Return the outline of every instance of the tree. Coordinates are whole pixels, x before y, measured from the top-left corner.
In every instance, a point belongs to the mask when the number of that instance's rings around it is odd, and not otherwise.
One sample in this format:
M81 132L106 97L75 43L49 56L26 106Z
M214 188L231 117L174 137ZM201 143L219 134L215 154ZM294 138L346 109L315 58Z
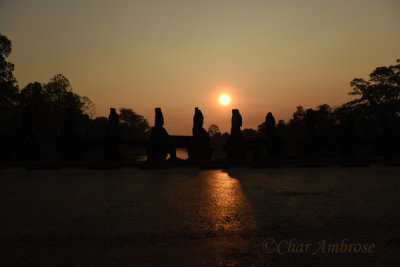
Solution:
M399 116L400 108L400 60L397 60L397 65L386 66L377 68L369 75L370 79L367 81L361 78L355 78L350 84L353 90L348 95L358 96L360 97L346 104L350 107L363 109L369 113L374 113L374 115L385 113L391 116Z
M265 132L265 122L263 122L257 126L257 131L259 135L263 135Z
M0 107L7 110L11 106L15 105L17 99L18 89L17 82L13 74L14 69L14 65L6 60L6 59L10 54L12 50L12 45L10 40L4 35L0 34Z
M61 74L57 74L50 79L48 83L42 84L38 82L31 83L21 90L19 97L20 106L25 112L25 119L30 118L31 130L39 136L44 132L52 136L57 136L61 133L67 133L66 128L71 128L73 123L76 131L82 131L85 127L84 122L94 115L94 105L89 98L80 96L74 93L69 81L66 77Z
M257 131L253 129L249 128L247 128L243 130L242 133L245 138L257 138L259 135Z
M80 97L80 98L82 105L82 110L84 114L88 115L89 118L92 119L94 118L96 112L95 111L95 105L88 97L84 96L82 97Z
M12 49L11 41L4 35L0 34L0 161L11 158L13 147L16 144L12 144L13 134L17 131L18 125L18 119L16 106L18 98L18 89L17 82L13 74L14 69L14 65L6 60L10 54Z
M211 124L208 129L208 135L209 133L210 137L213 137L217 135L221 135L221 133L219 127L215 124Z
M358 129L362 137L375 141L374 150L374 155L379 155L392 156L397 154L400 142L399 138L400 128L400 60L397 60L397 65L379 67L370 73L368 82L361 78L354 79L350 84L353 90L348 95L359 96L355 100L348 102L337 110L337 114L342 116L345 127L344 128L348 133L350 128L348 126L349 122L356 121L361 129Z
M323 116L330 116L328 115L332 114L332 110L333 111L331 107L327 104L322 104L317 107L317 112L318 112Z
M45 94L48 99L48 101L57 106L57 108L76 108L80 110L84 104L81 101L80 96L72 92L73 90L68 79L61 74L56 74L50 79L48 83L43 85Z
M19 96L20 100L20 104L25 107L30 105L39 106L44 104L45 100L44 92L42 84L38 82L33 82L35 83L30 83L22 89Z
M150 129L148 121L141 115L138 114L131 109L123 108L122 108L118 111L120 111L120 115L119 115L121 123L122 128L123 136L128 137L136 137L143 138L147 136Z
M291 122L300 122L304 120L305 118L306 113L303 107L302 106L299 106L295 108L297 109L295 113L293 113L293 119L291 119Z

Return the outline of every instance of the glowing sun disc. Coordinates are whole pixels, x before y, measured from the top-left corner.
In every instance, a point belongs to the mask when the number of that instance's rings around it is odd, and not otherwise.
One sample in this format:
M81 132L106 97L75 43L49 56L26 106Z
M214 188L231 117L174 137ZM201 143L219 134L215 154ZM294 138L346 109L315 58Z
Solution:
M221 94L218 100L220 104L226 106L224 105L228 105L231 101L231 100L230 96L226 94L222 94L222 96Z

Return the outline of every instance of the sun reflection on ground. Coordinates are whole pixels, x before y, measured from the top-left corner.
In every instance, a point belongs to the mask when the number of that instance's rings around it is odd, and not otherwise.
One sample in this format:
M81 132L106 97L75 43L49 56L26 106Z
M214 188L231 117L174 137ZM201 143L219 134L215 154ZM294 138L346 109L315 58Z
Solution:
M222 230L239 231L252 226L255 226L255 221L251 206L244 194L239 180L231 177L226 172L220 171L208 171L203 173L203 179L205 179L205 185L206 187L205 192L209 200L207 210L206 208L207 215L211 220L216 230Z

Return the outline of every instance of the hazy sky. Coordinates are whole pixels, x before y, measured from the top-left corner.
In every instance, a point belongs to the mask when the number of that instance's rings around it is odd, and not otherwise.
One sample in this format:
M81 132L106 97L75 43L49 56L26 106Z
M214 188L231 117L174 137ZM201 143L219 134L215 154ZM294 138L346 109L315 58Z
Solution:
M173 134L191 134L194 107L199 106L205 117L205 128L215 122L222 130L229 131L232 108L239 108L243 118L243 128L254 128L264 120L267 112L272 111L276 119L288 120L298 104L310 109L324 103L334 106L348 101L349 82L356 77L366 77L375 67L394 64L396 59L400 57L400 0L336 0L332 1L316 0L309 1L289 0L272 1L262 0L220 0L176 1L170 0L150 1L110 1L0 0L0 32L8 37L13 43L13 51L10 59L16 66L15 74L21 88L33 81L47 82L54 74L62 73L70 80L75 92L88 97L95 103L97 116L108 115L108 107L131 108L154 124L154 107L161 107L164 113L166 129ZM232 95L232 104L225 107L218 105L217 98L222 91Z

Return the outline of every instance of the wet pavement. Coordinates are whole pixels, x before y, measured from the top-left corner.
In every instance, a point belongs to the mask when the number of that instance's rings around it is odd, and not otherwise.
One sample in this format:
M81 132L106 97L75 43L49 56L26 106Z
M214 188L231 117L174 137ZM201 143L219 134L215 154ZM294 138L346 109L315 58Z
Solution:
M290 168L268 169L233 168L227 171L184 168L157 170L123 169L119 170L94 170L68 169L53 171L0 170L0 266L322 266L399 266L400 262L400 167L378 166L351 168L334 167L311 169Z

